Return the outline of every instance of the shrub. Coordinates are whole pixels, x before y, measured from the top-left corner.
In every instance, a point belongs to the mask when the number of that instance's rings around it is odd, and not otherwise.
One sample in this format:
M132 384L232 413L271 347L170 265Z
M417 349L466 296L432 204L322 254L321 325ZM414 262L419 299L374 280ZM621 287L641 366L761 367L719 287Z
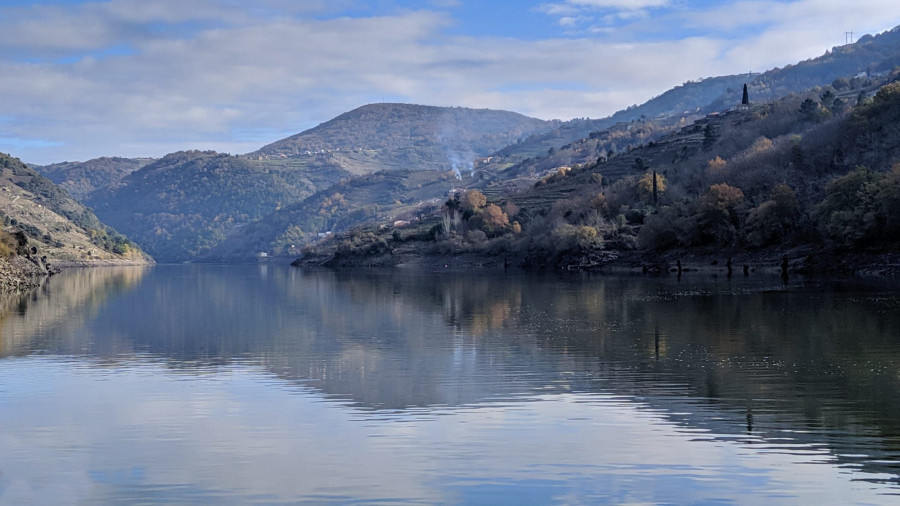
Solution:
M466 240L473 244L481 244L487 240L487 236L483 231L479 230L470 230L466 232Z
M489 204L484 209L482 216L484 228L488 232L492 232L507 227L509 224L509 220L507 215L501 208L494 204Z
M885 175L880 183L876 198L878 204L879 210L883 215L884 222L886 226L885 234L889 237L900 238L900 161L893 166L892 171Z
M847 248L864 246L876 243L897 242L900 227L900 164L896 164L888 174L880 174L863 167L832 181L826 187L826 198L815 208L815 216L821 230L839 247Z
M487 200L484 194L478 190L468 190L463 196L460 202L464 211L476 212L486 206Z
M751 246L760 247L781 241L788 237L795 227L800 216L800 207L794 190L784 183L774 186L769 199L752 210L749 215L746 226L747 236L747 241Z
M652 199L653 195L653 177L654 173L650 172L646 172L638 181L637 186L640 198L645 200ZM664 176L657 173L656 178L657 190L658 194L664 193L666 189L666 180Z
M593 227L587 226L583 226L578 228L575 234L576 243L583 249L587 249L593 247L602 245L602 240L598 240L597 230Z
M10 257L16 253L17 245L17 240L13 235L6 232L0 229L0 257L5 259Z
M598 193L590 200L590 206L595 210L606 216L609 211L609 206L606 198L603 193Z
M656 251L661 251L678 245L678 236L675 224L677 217L677 213L670 207L666 206L660 209L659 213L649 216L646 222L641 228L637 241L638 246L642 249Z
M721 246L733 243L736 239L737 227L739 222L736 208L744 202L744 195L741 190L725 183L711 185L707 192L699 201L697 221L703 239L712 241Z
M714 157L716 158L710 160L707 164L706 173L707 177L713 180L720 180L724 177L727 164L726 160L725 160L718 156Z

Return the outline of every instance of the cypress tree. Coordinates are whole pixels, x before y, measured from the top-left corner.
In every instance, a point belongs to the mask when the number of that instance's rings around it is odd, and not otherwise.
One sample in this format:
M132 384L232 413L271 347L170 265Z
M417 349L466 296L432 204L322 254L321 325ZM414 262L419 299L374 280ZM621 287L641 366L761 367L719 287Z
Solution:
M748 87L746 83L745 83L743 87L742 105L749 105L749 98Z
M704 129L704 135L703 148L708 149L712 147L716 140L716 134L712 124L708 123Z

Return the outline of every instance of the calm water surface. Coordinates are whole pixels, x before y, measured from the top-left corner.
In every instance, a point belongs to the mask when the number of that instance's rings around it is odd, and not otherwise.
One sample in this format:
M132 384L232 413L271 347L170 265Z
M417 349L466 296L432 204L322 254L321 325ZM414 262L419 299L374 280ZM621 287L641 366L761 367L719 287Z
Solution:
M91 269L62 273L30 295L0 297L0 503L441 503L867 503L900 503L900 292L890 286L795 281L785 288L777 278L715 278L699 274L681 279L541 275L381 272L305 272L288 267L259 265Z

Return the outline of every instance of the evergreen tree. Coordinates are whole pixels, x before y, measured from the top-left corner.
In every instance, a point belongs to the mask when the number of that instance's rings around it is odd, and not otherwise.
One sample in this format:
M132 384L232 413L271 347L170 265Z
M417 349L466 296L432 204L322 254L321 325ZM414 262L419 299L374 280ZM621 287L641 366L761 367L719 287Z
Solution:
M749 98L748 87L746 83L745 83L743 87L742 105L749 105Z
M709 150L715 142L717 138L717 136L712 124L708 123L704 129L704 135L703 148Z

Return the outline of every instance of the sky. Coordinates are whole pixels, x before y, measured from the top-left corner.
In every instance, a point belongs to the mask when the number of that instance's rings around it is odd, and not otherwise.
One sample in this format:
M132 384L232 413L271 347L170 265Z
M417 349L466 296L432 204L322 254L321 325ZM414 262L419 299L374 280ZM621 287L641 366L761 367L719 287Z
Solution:
M900 2L889 0L693 0L293 0L0 0L0 150L34 164L84 160L101 156L158 157L183 149L206 149L244 154L371 102L397 102L510 110L545 119L601 118L690 80L720 75L762 71L817 56L845 42L845 32L876 34L900 24Z

